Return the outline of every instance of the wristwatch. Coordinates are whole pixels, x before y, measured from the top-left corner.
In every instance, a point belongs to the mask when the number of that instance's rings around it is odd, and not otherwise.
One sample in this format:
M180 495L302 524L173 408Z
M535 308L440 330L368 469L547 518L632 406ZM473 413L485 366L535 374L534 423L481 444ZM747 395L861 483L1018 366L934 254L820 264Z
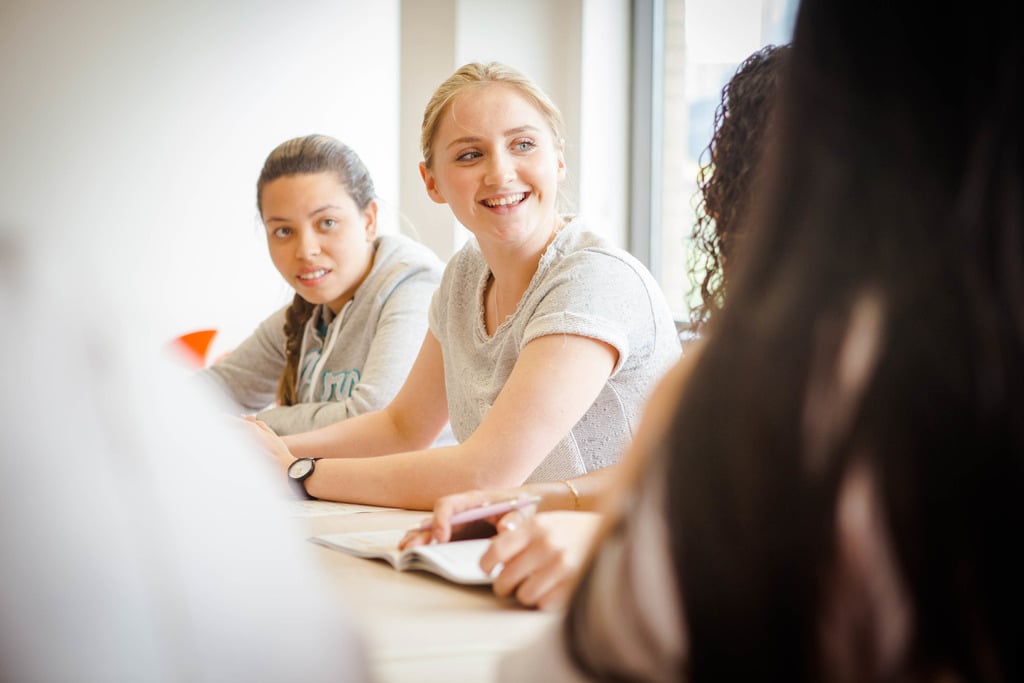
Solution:
M315 462L321 458L307 458L299 458L293 461L287 470L288 479L292 484L300 498L309 499L315 499L307 491L305 485L305 480L312 475L315 469Z

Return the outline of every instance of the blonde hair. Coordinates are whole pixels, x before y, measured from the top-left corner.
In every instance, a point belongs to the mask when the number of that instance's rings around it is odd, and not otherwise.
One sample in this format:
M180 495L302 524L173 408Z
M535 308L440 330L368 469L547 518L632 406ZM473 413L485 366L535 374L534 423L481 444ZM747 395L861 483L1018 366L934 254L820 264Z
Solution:
M557 145L562 146L565 138L565 125L561 112L549 97L527 76L514 68L498 62L479 63L471 62L459 68L435 90L425 109L421 127L421 148L425 167L431 168L433 159L432 146L442 115L454 98L465 90L493 84L505 84L513 87L534 104L548 122Z

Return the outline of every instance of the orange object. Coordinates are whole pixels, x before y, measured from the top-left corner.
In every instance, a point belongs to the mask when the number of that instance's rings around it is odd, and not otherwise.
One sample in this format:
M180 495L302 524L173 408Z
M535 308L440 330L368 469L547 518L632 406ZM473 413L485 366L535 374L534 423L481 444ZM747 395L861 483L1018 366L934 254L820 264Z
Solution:
M217 332L217 329L204 329L182 334L173 341L178 349L182 351L188 362L196 368L203 368L207 362L207 356L210 345Z

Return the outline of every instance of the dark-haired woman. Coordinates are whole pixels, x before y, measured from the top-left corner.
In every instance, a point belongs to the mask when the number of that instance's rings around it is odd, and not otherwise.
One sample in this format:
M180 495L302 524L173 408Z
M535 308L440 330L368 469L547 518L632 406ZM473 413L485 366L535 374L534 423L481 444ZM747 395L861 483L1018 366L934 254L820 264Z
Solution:
M1016 681L1024 679L1021 615L1024 610L1024 560L1014 541L1024 528L1024 175L1024 48L1016 37L1020 10L1004 0L978 0L965 12L935 9L923 23L919 2L893 0L880 24L856 1L802 0L773 137L748 214L751 238L736 253L727 297L685 382L676 371L656 390L625 466L642 461L553 636L509 657L502 680L785 681Z
M313 135L282 142L267 158L257 183L257 199L272 262L295 293L292 303L269 317L235 350L203 372L221 386L244 411L253 413L279 435L308 431L386 406L404 382L427 328L429 302L440 281L443 264L430 249L403 235L377 235L377 201L370 173L352 149L329 136Z

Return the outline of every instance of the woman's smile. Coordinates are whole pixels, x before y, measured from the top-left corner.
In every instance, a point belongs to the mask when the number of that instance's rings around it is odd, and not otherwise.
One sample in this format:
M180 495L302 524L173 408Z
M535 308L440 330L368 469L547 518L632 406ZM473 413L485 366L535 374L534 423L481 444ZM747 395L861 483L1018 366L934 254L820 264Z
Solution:
M517 193L497 196L484 199L481 203L485 206L492 209L510 209L518 206L531 194L528 192L519 192Z

